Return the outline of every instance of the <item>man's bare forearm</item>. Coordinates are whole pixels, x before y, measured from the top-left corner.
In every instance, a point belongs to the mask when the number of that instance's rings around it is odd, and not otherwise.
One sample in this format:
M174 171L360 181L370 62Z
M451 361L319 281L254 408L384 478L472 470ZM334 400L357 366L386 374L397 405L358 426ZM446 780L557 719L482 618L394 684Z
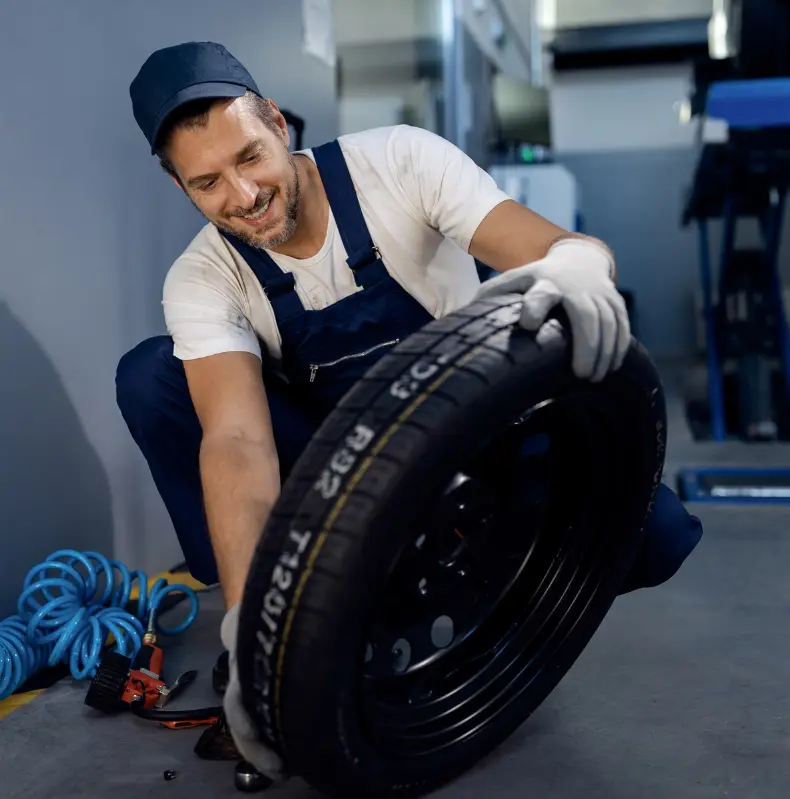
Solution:
M473 236L469 249L469 253L500 273L542 260L553 245L567 239L578 239L590 241L601 247L613 265L612 278L616 280L616 269L614 256L610 248L601 240L585 234L570 232L554 224L513 200L507 200L496 206L481 223Z
M202 440L200 456L200 464L206 516L225 603L228 609L241 601L248 572L257 543L279 494L280 486L279 468L276 454L264 445L238 437L218 436Z

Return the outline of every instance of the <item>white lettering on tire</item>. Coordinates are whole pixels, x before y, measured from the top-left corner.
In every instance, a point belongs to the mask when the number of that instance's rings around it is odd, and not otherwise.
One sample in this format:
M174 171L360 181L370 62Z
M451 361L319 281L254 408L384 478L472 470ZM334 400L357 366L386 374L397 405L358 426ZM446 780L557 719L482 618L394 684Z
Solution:
M304 569L304 559L312 538L312 532L291 529L273 572L269 588L264 597L260 616L262 624L257 633L259 649L256 655L257 670L256 683L262 727L265 734L272 741L277 741L272 704L276 651L282 639L282 626L290 608L299 578ZM328 464L313 486L326 501L338 495L343 482L343 477L349 473L374 439L375 431L367 425L357 424L331 456Z
M270 658L274 651L274 641L271 637L266 635L262 631L258 631L257 635L257 639L262 648L266 658Z
M320 494L323 499L328 500L336 496L342 484L342 477L350 471L357 462L361 453L367 448L374 437L374 431L366 425L358 424L350 434L346 436L340 449L334 452L327 467L323 470L314 487Z
M347 473L353 466L356 460L355 454L346 449L342 449L334 455L330 463L330 469L334 472L343 475Z
M302 533L292 529L289 534L289 540L297 544L297 554L299 555L303 554L312 537L312 533L310 531Z
M339 490L341 483L341 475L332 472L325 468L315 486L320 493L323 499L328 500L335 496Z
M287 605L286 599L278 588L273 587L264 595L264 611L268 613L275 618L279 617L283 612Z
M304 568L303 561L312 537L312 532L291 529L272 575L270 586L263 599L263 607L260 615L262 626L257 632L257 639L260 648L256 654L257 669L256 680L261 720L264 733L272 742L277 740L271 700L275 673L275 653L282 639L282 626L290 608L299 578ZM330 500L340 492L344 476L348 474L374 439L375 431L367 425L357 424L333 454L314 486L324 500Z
M304 558L313 536L311 531L300 531L291 529L285 543L277 564L274 568L269 589L264 596L262 609L260 615L262 626L257 632L256 637L260 648L256 656L258 671L256 678L256 686L261 700L259 704L264 729L270 740L276 740L271 706L268 700L272 695L272 683L274 676L274 665L273 660L278 643L282 640L282 624L292 600L292 595L298 582L298 577L302 570Z
M438 372L449 360L450 355L444 354L432 359L422 358L415 362L405 374L400 376L390 387L390 394L397 399L406 400L418 393L424 383Z
M357 453L364 451L372 440L374 433L372 429L364 425L357 425L352 433L347 437L347 445Z
M273 578L273 582L277 588L283 591L289 590L292 580L292 571L283 568L283 566L278 564L274 569Z

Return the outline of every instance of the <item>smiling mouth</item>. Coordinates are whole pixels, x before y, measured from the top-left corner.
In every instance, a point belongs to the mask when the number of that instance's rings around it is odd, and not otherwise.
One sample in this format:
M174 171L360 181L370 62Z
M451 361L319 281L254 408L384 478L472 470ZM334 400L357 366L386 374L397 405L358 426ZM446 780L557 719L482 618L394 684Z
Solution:
M261 230L270 226L275 212L276 206L274 202L276 195L276 191L267 200L264 204L255 210L246 214L242 213L237 213L232 216L233 219L241 220L245 226L257 230Z
M272 197L270 197L262 207L255 212L251 214L240 216L246 220L254 220L259 219L267 213L271 203Z

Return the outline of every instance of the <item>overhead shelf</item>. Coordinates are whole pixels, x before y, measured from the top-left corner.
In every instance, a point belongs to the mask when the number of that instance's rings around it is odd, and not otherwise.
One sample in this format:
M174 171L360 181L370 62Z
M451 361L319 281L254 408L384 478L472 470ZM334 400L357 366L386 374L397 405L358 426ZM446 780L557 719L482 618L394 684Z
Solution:
M708 17L611 25L599 25L557 30L549 49L553 56L554 70L558 72L594 68L678 63L708 56Z

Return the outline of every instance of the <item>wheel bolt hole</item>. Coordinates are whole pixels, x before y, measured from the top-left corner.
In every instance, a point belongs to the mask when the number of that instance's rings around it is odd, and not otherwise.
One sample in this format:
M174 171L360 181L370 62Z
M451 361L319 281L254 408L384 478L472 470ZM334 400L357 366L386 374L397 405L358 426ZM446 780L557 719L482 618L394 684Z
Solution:
M405 639L399 639L394 645L392 649L392 664L393 670L397 673L402 673L408 668L411 658L411 644Z
M438 649L443 649L449 646L455 638L454 623L451 617L445 615L437 618L433 623L431 630L431 639L434 646Z

